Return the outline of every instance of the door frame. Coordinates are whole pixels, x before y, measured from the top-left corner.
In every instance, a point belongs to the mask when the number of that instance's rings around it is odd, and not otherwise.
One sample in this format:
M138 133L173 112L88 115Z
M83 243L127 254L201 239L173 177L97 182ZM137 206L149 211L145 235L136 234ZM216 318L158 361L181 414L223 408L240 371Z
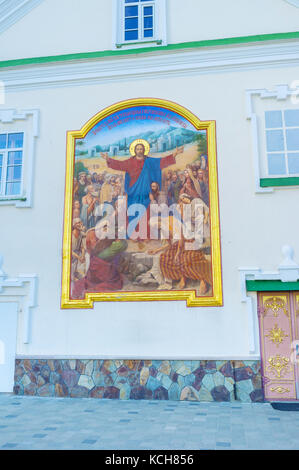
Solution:
M295 300L299 293L295 291L284 291L263 291L258 293L258 309L260 350L261 358L261 370L265 401L269 402L278 401L299 401L298 388L299 377L298 362L296 356L294 362L294 345L296 341L299 345L297 314L297 308ZM276 334L279 333L282 342L276 344L277 348L287 341L290 347L289 354L285 357L286 352L282 352L277 349L277 355L272 351L273 370L270 372L265 370L266 361L270 362L268 354L272 342L266 344L266 332L264 323L266 320L266 315L268 319L275 317L273 320L278 327ZM266 384L277 386L268 394L266 388ZM282 326L279 320L286 322L286 317L288 318L287 325ZM294 396L284 397L282 393L286 393ZM271 338L273 345L275 342L275 337ZM271 329L269 333L273 332L274 328ZM269 305L265 299L268 299ZM270 374L274 374L273 378ZM289 334L285 335L286 331Z

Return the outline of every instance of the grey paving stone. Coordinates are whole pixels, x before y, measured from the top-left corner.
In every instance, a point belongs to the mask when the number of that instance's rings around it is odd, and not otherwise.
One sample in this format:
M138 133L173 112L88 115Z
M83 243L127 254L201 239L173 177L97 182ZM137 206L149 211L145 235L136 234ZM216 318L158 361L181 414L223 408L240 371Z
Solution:
M269 404L254 404L218 403L192 404L184 402L178 402L174 404L161 401L133 401L84 399L25 397L20 397L17 401L13 395L0 395L0 449L16 449L49 450L62 449L78 450L83 449L131 450L138 449L159 450L184 449L189 450L204 449L235 450L256 449L299 449L299 413L273 410ZM18 414L8 413L17 407Z

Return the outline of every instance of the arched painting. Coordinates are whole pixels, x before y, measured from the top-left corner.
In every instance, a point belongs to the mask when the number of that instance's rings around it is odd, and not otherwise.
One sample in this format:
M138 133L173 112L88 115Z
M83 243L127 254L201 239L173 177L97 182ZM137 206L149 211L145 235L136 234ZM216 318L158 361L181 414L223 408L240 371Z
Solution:
M65 216L63 253L62 308L91 308L94 301L133 301L186 300L188 306L222 306L222 291L215 121L202 121L180 105L160 99L140 98L118 103L100 112L84 125L81 130L68 132L67 141Z

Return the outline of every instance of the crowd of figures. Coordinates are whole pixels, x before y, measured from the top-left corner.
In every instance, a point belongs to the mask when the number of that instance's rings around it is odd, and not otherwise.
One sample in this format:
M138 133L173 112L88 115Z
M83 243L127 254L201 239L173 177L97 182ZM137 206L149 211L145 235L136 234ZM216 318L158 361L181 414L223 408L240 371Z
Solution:
M101 174L93 173L80 172L78 176L74 181L74 196L73 219L77 219L80 218L86 230L94 227L100 217L97 213L97 207L103 204L108 203L114 205L120 195L122 195L124 190L123 185L123 176L116 176L105 172Z
M102 204L108 203L115 207L118 197L124 195L124 179L122 175L116 176L107 172L90 174L86 172L80 172L74 180L74 202L73 219L80 218L86 230L95 227L100 217L97 213L97 207ZM166 170L163 176L162 187L161 189L157 183L153 182L152 187L152 193L149 198L158 200L157 202L165 203L169 206L179 202L180 195L187 194L191 199L200 198L209 208L209 192L208 171L206 157L203 156L200 162L187 165L185 170L181 171Z
M168 170L164 177L163 188L167 196L167 203L170 207L173 203L178 203L180 194L186 194L192 198L190 199L200 198L209 208L209 192L208 171L206 158L203 156L200 162L188 165L184 171L176 171Z
M128 249L128 239L119 240L116 235L114 239L98 239L96 229L97 224L108 216L102 210L106 203L113 207L117 213L118 198L125 195L125 180L123 174L111 174L108 169L100 173L80 172L74 180L73 196L72 243L72 266L71 271L72 293L73 298L82 298L86 292L101 292L121 290L123 286L123 276L121 272L122 254ZM159 285L158 289L171 289L174 281L179 281L178 288L184 288L188 279L200 282L200 294L205 294L212 284L211 266L202 249L189 251L184 248L184 240L173 241L173 217L169 217L170 227L169 240L163 240L158 248L147 251L154 259L151 275L158 281ZM200 160L178 171L165 169L162 174L162 188L156 181L151 182L150 204L166 204L171 207L176 203L180 211L184 205L200 201L204 208L206 232L209 231L209 187L207 158L203 155ZM136 244L136 252L140 247L140 243Z

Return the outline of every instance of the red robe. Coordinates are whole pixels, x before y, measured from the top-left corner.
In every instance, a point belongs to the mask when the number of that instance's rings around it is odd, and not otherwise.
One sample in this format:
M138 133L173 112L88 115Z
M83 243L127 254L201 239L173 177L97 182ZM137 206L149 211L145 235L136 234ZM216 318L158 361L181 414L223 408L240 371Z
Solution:
M144 159L139 161L136 157L131 157L131 158L121 161L115 159L109 158L107 162L108 167L115 170L128 172L130 179L130 187L134 185L138 179L140 175L143 168L144 163ZM160 168L162 170L176 163L175 157L172 154L166 157L161 158Z
M84 299L85 293L117 291L121 290L123 286L123 280L116 266L111 262L105 261L95 256L91 256L89 269L85 277L75 282L73 287L72 298L77 299Z

